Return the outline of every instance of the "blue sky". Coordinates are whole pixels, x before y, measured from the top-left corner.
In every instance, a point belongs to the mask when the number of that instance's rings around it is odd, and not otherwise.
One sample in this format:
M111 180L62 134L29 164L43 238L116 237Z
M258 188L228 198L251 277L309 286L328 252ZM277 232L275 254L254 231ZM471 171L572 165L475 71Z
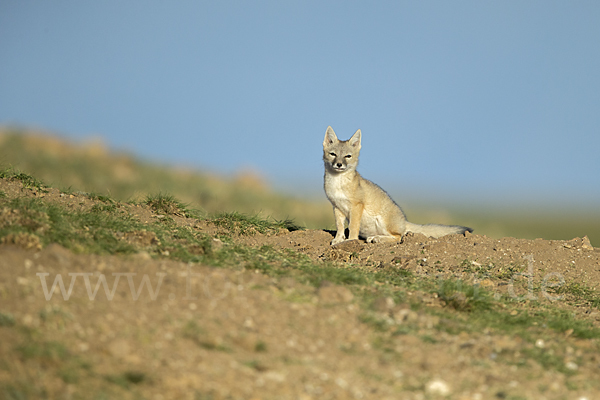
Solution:
M230 174L249 168L260 172L274 185L308 193L322 190L322 139L329 124L343 140L360 128L363 134L360 172L401 199L426 197L433 202L463 200L473 204L490 200L600 204L600 1L294 1L52 1L8 0L0 2L0 124L44 128L76 139L101 136L109 146L133 152L143 158Z

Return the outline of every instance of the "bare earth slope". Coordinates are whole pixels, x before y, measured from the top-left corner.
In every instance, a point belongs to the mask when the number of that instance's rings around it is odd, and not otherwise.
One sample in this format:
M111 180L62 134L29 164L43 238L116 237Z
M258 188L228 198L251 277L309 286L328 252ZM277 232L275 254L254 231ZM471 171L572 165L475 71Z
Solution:
M398 244L367 244L361 241L346 242L331 248L332 233L316 230L240 229L240 224L156 213L148 206L112 203L87 196L28 186L16 179L1 179L0 228L22 227L22 233L2 233L0 253L0 397L8 399L413 399L600 399L600 298L595 290L600 285L600 251L592 247L586 237L565 241L493 239L477 235L453 235L436 240L411 234ZM119 217L140 225L136 229L111 228L109 241L129 246L112 251L89 248L77 238L49 240L52 231L62 229L53 205L69 211ZM106 240L93 221L71 228L79 236L94 235L96 241ZM182 256L177 243L185 245L191 258Z

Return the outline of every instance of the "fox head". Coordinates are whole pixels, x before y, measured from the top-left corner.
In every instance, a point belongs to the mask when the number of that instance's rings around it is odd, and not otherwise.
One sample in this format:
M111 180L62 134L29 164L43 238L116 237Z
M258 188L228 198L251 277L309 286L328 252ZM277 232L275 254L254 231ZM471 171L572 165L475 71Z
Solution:
M323 158L326 170L333 172L340 173L348 171L355 170L358 164L358 159L361 146L361 133L360 129L356 131L354 135L348 140L340 142L330 125L326 132L323 144Z

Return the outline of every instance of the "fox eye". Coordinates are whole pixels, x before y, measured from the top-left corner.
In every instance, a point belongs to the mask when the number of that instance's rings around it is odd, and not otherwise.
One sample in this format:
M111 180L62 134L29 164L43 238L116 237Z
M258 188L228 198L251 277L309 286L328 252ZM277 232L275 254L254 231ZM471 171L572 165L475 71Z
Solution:
M328 154L331 155L329 156L336 157L336 154L333 152L332 152Z
M353 155L346 155L345 158L350 159L352 156Z

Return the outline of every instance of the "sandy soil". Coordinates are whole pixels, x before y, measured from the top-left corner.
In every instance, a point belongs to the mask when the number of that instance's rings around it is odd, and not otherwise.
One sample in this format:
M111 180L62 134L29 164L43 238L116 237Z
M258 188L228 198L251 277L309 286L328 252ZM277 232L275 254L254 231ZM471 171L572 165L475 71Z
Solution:
M436 296L417 291L406 294L406 303L397 304L387 295L376 296L371 312L391 325L417 327L404 334L393 334L365 322L365 310L356 297L361 288L323 283L318 289L288 277L269 277L242 264L237 268L217 268L149 257L145 251L133 256L108 256L77 254L54 243L44 248L19 243L0 245L0 312L15 319L0 324L0 394L12 399L29 388L31 398L262 399L600 399L600 358L598 339L580 339L567 332L530 339L490 330L452 333L438 328L443 323L433 310L444 308L444 302ZM368 270L409 271L417 277L457 277L482 286L496 296L508 293L521 298L525 310L530 300L566 310L600 328L600 311L586 303L577 304L549 289L561 285L577 284L596 289L600 283L600 251L590 246L586 238L567 241L493 239L473 234L432 239L410 234L399 244L368 244L362 241L346 242L331 248L332 232L308 230L265 235L239 236L234 241L254 248L266 245L307 254L315 263L334 262L342 266ZM43 196L71 207L90 207L93 201L51 190ZM559 357L567 372L550 368L522 355L535 352ZM221 230L210 223L177 217L175 221L214 236ZM12 182L2 182L2 190L9 196L41 196ZM140 220L155 218L149 209L127 205ZM73 290L66 300L59 286L51 287L59 273L64 282L64 291ZM420 301L424 307L416 310L408 304ZM27 357L27 349L42 355ZM98 290L92 300L90 294L98 284Z

